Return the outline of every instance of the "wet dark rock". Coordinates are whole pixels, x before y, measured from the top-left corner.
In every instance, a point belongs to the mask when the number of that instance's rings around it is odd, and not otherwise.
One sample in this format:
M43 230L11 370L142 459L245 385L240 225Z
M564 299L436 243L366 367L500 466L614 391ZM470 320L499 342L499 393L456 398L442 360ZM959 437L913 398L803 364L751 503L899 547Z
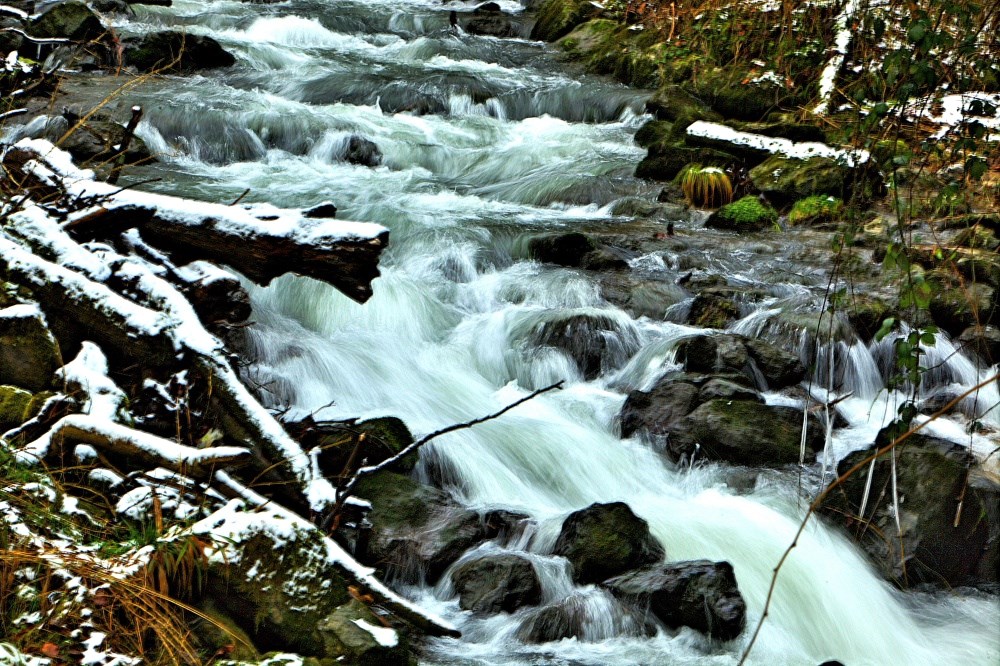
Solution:
M348 138L340 152L335 157L352 164L370 167L375 167L381 164L383 157L382 152L374 142L366 138L357 135L353 135Z
M13 385L32 392L42 391L52 386L55 372L62 364L60 350L41 313L38 309L24 305L16 305L0 310L0 384Z
M667 380L659 382L650 392L634 391L629 394L623 406L620 417L622 437L629 437L640 431L654 437L668 434L670 426L691 412L698 404L699 388L696 384L683 381Z
M511 16L501 11L500 6L494 2L488 2L477 7L473 12L473 16L463 24L463 29L470 34L503 38L516 37L520 35L522 27L520 23Z
M877 298L855 295L847 305L847 318L859 338L867 343L871 341L880 328L885 318L890 315L891 310L889 304Z
M970 352L979 358L985 365L989 366L1000 363L1000 327L987 325L989 326L971 326L961 333L958 340L966 354Z
M198 70L233 66L236 61L233 55L228 52L215 40L209 37L182 33L175 31L166 31L143 35L142 37L125 40L125 64L136 67L141 72L160 70L171 73L188 73Z
M733 334L696 336L678 345L677 360L685 364L685 370L704 373L731 373L742 374L758 382L763 379L767 385L759 388L778 389L796 385L805 378L805 369L798 357L767 342Z
M715 148L688 145L682 140L667 140L650 145L647 156L637 165L635 176L640 178L664 182L672 181L689 164L698 164L723 168L739 163L740 159L731 153ZM672 130L677 131L677 123Z
M331 202L324 202L306 210L302 213L305 218L314 218L335 219L338 210L335 204Z
M783 122L733 123L738 130L775 138L782 138L797 142L811 142L826 143L827 139L826 135L822 128L812 124L792 121L781 121Z
M59 146L69 152L77 163L85 166L109 161L115 157L117 149L125 139L126 131L125 126L112 120L108 116L98 115L77 124L76 129ZM125 165L145 164L156 160L142 139L133 135L124 156Z
M531 518L527 514L505 510L495 510L484 513L482 519L487 538L505 540L522 531L530 522Z
M677 461L693 456L750 466L774 467L798 463L802 422L802 410L790 407L767 405L755 400L713 399L701 405L669 429L666 452L672 460ZM807 449L817 452L823 445L823 436L820 421L813 417L808 430Z
M361 562L383 570L390 579L410 583L419 582L422 574L427 582L432 584L438 580L445 570L471 548L487 539L487 532L478 514L459 505L444 492L395 472L380 472L362 479L357 488L357 495L372 502L373 508L369 518L373 525L367 552L355 554Z
M857 519L869 470L867 465L832 492L824 506L825 517L845 528L862 547L882 574L902 587L919 584L952 587L997 582L1000 569L1000 487L994 478L979 471L966 449L946 441L917 434L909 437L897 450L897 479L902 537L898 533L892 513L891 462L888 453L877 459L864 521ZM870 455L870 450L850 454L838 466L838 474L843 474ZM888 437L881 433L876 444L888 444Z
M593 379L602 373L619 367L639 349L639 338L632 328L623 324L621 320L602 314L572 314L551 319L539 325L533 333L530 343L536 346L556 347L570 356L586 379Z
M660 88L646 103L646 110L656 116L657 120L674 122L683 119L689 119L691 123L697 120L716 121L722 121L722 116L713 110L703 101L680 86L673 83Z
M535 259L544 263L550 263L567 267L575 267L593 270L623 270L629 268L625 257L611 249L600 245L590 236L577 232L562 234L551 234L530 238L528 245L529 254Z
M932 274L932 282L936 286L931 299L929 309L935 324L953 336L959 336L965 329L978 325L1000 325L1000 290L987 284L967 282L961 285L953 276L935 270Z
M71 1L55 5L41 16L33 21L28 31L33 36L43 38L63 38L75 41L89 41L97 39L108 32L96 14L82 2Z
M581 584L596 583L634 568L661 561L664 556L664 549L650 533L647 522L635 515L627 505L621 502L606 504L593 504L568 516L564 522L554 548L554 554L566 557L572 565L574 581Z
M459 564L452 573L453 584L459 595L459 604L462 609L482 613L512 612L520 607L539 604L541 597L541 586L531 561L522 556L513 554L501 554L476 558Z
M656 565L611 579L603 583L616 597L650 612L668 627L675 628L686 626L723 641L734 639L744 630L746 619L746 606L738 588L732 566L727 562L715 562L699 560Z

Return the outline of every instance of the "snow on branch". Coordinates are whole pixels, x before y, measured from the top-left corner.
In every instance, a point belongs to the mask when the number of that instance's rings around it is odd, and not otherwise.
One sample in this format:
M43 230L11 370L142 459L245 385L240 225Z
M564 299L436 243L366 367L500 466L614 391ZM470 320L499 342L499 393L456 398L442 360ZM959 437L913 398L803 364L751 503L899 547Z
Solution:
M828 158L852 167L867 163L871 157L867 151L859 149L841 149L817 142L795 142L788 139L771 137L737 130L722 124L705 121L697 121L689 126L686 131L688 136L711 145L715 143L731 145L767 154L779 154L790 158L805 159L816 157Z

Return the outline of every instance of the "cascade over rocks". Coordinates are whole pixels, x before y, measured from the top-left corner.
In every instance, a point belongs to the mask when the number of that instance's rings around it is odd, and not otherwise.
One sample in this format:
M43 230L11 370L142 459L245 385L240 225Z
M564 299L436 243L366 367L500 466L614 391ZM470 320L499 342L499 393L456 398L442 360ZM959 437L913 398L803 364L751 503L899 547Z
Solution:
M998 582L1000 567L1000 486L994 477L977 470L966 449L943 440L916 434L896 448L901 537L892 514L891 463L889 453L876 459L865 516L858 516L870 467L866 466L831 493L823 507L827 519L844 527L869 556L878 571L901 587L923 584L952 587ZM871 449L852 453L839 463L837 472L840 476L871 454ZM888 444L890 440L882 432L876 442L877 447Z
M661 561L664 556L663 546L650 534L647 522L634 514L624 502L606 504L595 503L588 507L572 513L566 518L552 553L568 558L572 566L573 581L580 584L596 583L634 568Z
M687 626L714 638L725 641L734 639L743 631L746 621L746 605L739 591L732 566L727 562L714 562L700 560L657 565L615 577L603 583L616 597L636 608L640 612L649 612L669 628Z
M459 604L462 609L482 613L512 612L521 607L538 604L541 599L541 586L531 561L524 557L513 553L480 557L460 563L452 573L452 579L459 596Z
M583 594L576 593L560 601L537 610L526 617L515 633L515 638L524 643L535 644L552 642L570 638L577 638L583 640L601 640L609 637L606 632L595 631L593 625L611 622L611 632L614 636L653 637L656 633L655 624L643 613L636 612L627 607L615 608L615 612L595 620L591 615L587 597Z

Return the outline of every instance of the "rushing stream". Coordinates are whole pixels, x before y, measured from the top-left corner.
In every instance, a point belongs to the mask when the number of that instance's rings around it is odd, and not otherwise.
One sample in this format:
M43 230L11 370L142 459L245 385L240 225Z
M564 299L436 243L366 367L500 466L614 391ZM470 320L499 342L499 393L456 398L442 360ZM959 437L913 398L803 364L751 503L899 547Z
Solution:
M632 219L611 214L623 197L655 198L656 188L631 177L641 152L632 141L647 94L568 70L542 44L451 33L447 6L431 0L294 0L273 5L175 0L172 8L140 8L121 28L135 33L170 25L215 37L240 60L231 71L153 81L128 96L147 110L141 134L164 160L131 175L165 179L147 187L218 201L232 200L249 187L249 198L296 208L333 200L345 219L375 221L392 229L372 301L361 307L323 283L287 276L253 292L256 321L251 333L260 360L255 372L280 402L327 417L399 415L418 433L486 414L540 386L566 378L566 389L534 400L499 420L437 440L424 453L419 472L441 483L471 507L523 510L539 522L530 534L485 548L528 551L541 576L546 603L573 595L584 620L581 638L540 645L525 645L513 637L525 611L478 619L460 610L446 583L407 592L461 626L463 639L433 641L423 658L427 664L735 664L750 635L719 646L688 630L640 638L611 597L594 587L573 588L561 559L548 555L564 515L596 501L625 501L648 522L671 560L706 559L731 561L753 626L761 614L773 568L795 533L804 511L793 474L763 473L754 482L736 483L723 465L673 468L644 441L618 439L614 421L628 390L647 387L673 365L674 343L697 330L667 319L633 318L606 301L593 275L527 261L523 235L540 231L588 228L635 230ZM847 664L996 664L1000 658L997 599L970 594L900 594L880 578L846 539L813 521L781 572L770 613L750 661L754 664L809 665L836 658ZM766 294L734 328L751 335L798 336L773 318L779 309L816 309L827 279L824 252L775 234L741 245L685 219L677 223L687 249L652 251L633 260L634 274L674 279L694 266ZM895 407L879 366L889 347L841 344L833 393L853 395L838 405L851 427L836 431L830 461L869 443ZM533 344L533 331L546 321L577 313L602 313L614 321L602 376L587 382L563 352ZM971 385L984 376L941 335L936 352L943 363L924 388L927 393ZM385 157L377 169L336 160L352 134L374 140ZM995 425L999 423L995 386L964 406L966 413ZM985 449L986 436L968 436L956 421L935 424L935 433ZM795 398L768 393L769 401L801 405ZM805 482L814 493L819 471ZM814 386L830 385L822 370ZM803 354L816 358L806 339Z

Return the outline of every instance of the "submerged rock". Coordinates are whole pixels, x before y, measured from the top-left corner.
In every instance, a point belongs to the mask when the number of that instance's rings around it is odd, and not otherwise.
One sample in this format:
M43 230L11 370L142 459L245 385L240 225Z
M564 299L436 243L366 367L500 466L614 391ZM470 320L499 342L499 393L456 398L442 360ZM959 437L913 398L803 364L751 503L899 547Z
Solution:
M463 29L470 34L496 37L501 38L516 37L520 35L521 25L511 16L501 11L500 6L494 2L489 2L477 7L473 12L473 16L463 24Z
M873 470L867 465L834 491L823 506L828 519L843 526L868 554L879 571L887 578L904 587L921 583L949 587L997 582L1000 569L1000 486L995 479L978 470L966 449L946 441L917 434L909 437L897 450L897 474L901 535L893 517L890 456L886 454L877 459ZM846 457L838 466L838 474L843 474L870 455L871 451L858 451ZM873 475L865 515L858 516L870 470ZM888 442L880 435L879 444Z
M537 610L526 617L515 633L516 640L532 644L546 643L571 638L586 640L601 640L614 637L653 637L657 628L641 613L637 613L626 607L621 607L610 598L597 597L596 594L607 595L606 591L601 590L596 593L576 593L556 603Z
M611 249L600 244L590 236L577 232L560 234L549 234L532 238L528 242L528 250L533 259L543 262L568 267L582 268L590 270L628 270L628 263L625 258Z
M677 350L677 359L684 364L685 369L692 372L742 374L756 383L763 379L766 385L759 388L778 389L796 385L804 379L806 370L798 357L765 341L734 334L696 336L681 343Z
M729 563L698 560L657 565L610 579L603 583L615 596L643 611L648 611L670 628L687 626L714 638L725 641L735 639L745 627L746 605L739 591L733 569Z
M553 552L567 558L572 566L574 583L596 583L634 568L661 561L664 556L664 548L650 533L647 522L634 514L625 503L617 502L608 504L595 504L570 514L564 522Z
M482 557L466 561L457 566L452 575L455 588L459 595L459 604L462 609L482 613L512 612L522 606L535 605L541 601L541 586L531 561L522 556L513 554L501 554Z

